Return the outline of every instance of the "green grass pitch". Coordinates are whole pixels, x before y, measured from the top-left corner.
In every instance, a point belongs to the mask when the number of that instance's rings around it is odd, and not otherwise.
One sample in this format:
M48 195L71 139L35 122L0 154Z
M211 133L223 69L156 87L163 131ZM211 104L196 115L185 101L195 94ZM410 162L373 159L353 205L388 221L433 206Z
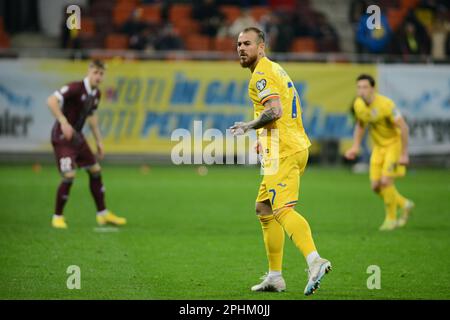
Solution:
M65 213L69 230L53 230L50 225L56 187L60 179L54 167L45 165L38 174L28 166L5 166L0 166L0 299L450 299L450 172L443 170L412 170L397 185L401 192L415 201L417 207L406 228L387 233L378 232L378 228L383 219L383 202L370 191L367 175L353 175L346 169L326 169L310 166L302 179L300 204L296 208L309 220L319 253L333 263L333 271L322 280L321 289L311 297L304 297L303 292L306 281L306 263L291 241L286 237L284 261L284 275L288 290L283 293L252 293L249 288L256 283L267 267L259 222L254 213L254 202L260 179L258 168L210 167L207 176L200 176L194 167L180 166L152 167L146 175L136 166L105 166L103 173L109 209L128 218L128 225L115 232L99 232L95 223L95 208L89 192L87 175L79 170ZM69 290L66 286L67 276L66 270L71 264L81 267L81 290ZM381 289L368 290L366 283L370 264L381 267Z

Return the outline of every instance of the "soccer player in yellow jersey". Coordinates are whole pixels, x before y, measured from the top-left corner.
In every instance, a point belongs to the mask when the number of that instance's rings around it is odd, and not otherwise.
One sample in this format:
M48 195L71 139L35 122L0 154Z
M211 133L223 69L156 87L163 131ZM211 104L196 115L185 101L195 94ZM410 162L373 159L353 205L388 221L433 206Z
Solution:
M354 160L359 151L360 145L367 126L373 143L373 149L370 161L370 177L372 190L384 200L386 214L384 222L380 227L383 232L404 226L414 205L412 201L405 198L398 192L394 184L394 179L405 175L406 167L409 163L408 146L408 125L391 99L375 92L375 81L371 75L362 74L357 79L357 97L353 106L354 112L357 120L354 131L354 140L353 145L345 154L347 159ZM401 216L397 219L397 208L402 210Z
M254 106L254 120L247 122L237 122L230 129L234 135L243 134L251 129L257 130L258 139L257 152L262 153L264 178L261 183L256 201L256 213L262 226L263 236L270 271L262 278L262 282L252 287L252 291L283 291L287 288L282 275L282 262L285 232L305 257L309 268L309 277L304 293L309 296L318 288L322 278L331 268L331 263L327 260L320 257L314 243L308 222L294 208L298 200L300 182L300 178L306 167L310 142L302 125L300 101L292 81L285 71L278 64L271 61L265 56L265 37L263 32L257 28L252 27L244 29L238 36L237 49L242 67L249 68L252 74L249 84L249 94Z

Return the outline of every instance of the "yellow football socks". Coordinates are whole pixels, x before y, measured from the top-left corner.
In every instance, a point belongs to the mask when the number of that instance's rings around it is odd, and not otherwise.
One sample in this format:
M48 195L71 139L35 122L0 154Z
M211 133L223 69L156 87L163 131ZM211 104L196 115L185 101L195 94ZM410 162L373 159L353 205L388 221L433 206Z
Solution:
M397 205L402 209L405 207L407 199L400 194L394 185L393 186Z
M282 271L282 264L284 241L284 232L283 228L276 220L273 215L258 215L261 224L266 251L269 263L269 271Z
M303 254L305 258L312 252L316 251L316 249L312 236L310 227L308 223L305 218L298 213L291 207L284 207L278 211L278 212L275 216L276 220L281 224L288 235L297 247Z
M396 191L395 186L391 185L381 189L380 194L384 201L385 206L386 218L388 220L396 220L397 216L397 204Z

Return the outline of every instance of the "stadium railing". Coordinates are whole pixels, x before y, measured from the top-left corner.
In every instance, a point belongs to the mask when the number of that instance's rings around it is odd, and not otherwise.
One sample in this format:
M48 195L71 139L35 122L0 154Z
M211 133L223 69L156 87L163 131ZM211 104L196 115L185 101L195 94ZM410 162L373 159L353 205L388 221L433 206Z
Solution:
M115 58L127 60L233 60L237 60L237 54L232 51L186 51L182 50L176 51L159 51L149 52L130 50L85 49L79 50L65 49L25 48L17 49L9 48L7 49L0 49L0 58L46 58L69 59L87 59L96 58L111 59ZM430 55L405 56L401 55L375 54L339 53L312 53L304 52L300 53L296 52L285 53L269 52L269 56L276 61L286 61L336 63L423 63L450 64L450 58L448 55L445 60L434 60Z

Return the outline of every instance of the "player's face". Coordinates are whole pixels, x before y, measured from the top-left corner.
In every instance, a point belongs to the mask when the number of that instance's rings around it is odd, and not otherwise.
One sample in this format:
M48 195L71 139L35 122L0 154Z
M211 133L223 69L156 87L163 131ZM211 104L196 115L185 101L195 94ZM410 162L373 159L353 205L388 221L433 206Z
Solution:
M257 33L250 31L245 33L240 33L237 43L237 50L240 59L240 63L243 68L247 68L253 65L256 61L259 53L262 48L261 44L257 44Z
M364 79L357 82L357 95L362 98L365 102L367 102L371 101L374 92L374 88L371 86L369 81Z
M97 68L95 67L91 67L90 69L89 67L88 76L89 80L92 86L97 87L100 85L103 80L104 76L104 69Z

